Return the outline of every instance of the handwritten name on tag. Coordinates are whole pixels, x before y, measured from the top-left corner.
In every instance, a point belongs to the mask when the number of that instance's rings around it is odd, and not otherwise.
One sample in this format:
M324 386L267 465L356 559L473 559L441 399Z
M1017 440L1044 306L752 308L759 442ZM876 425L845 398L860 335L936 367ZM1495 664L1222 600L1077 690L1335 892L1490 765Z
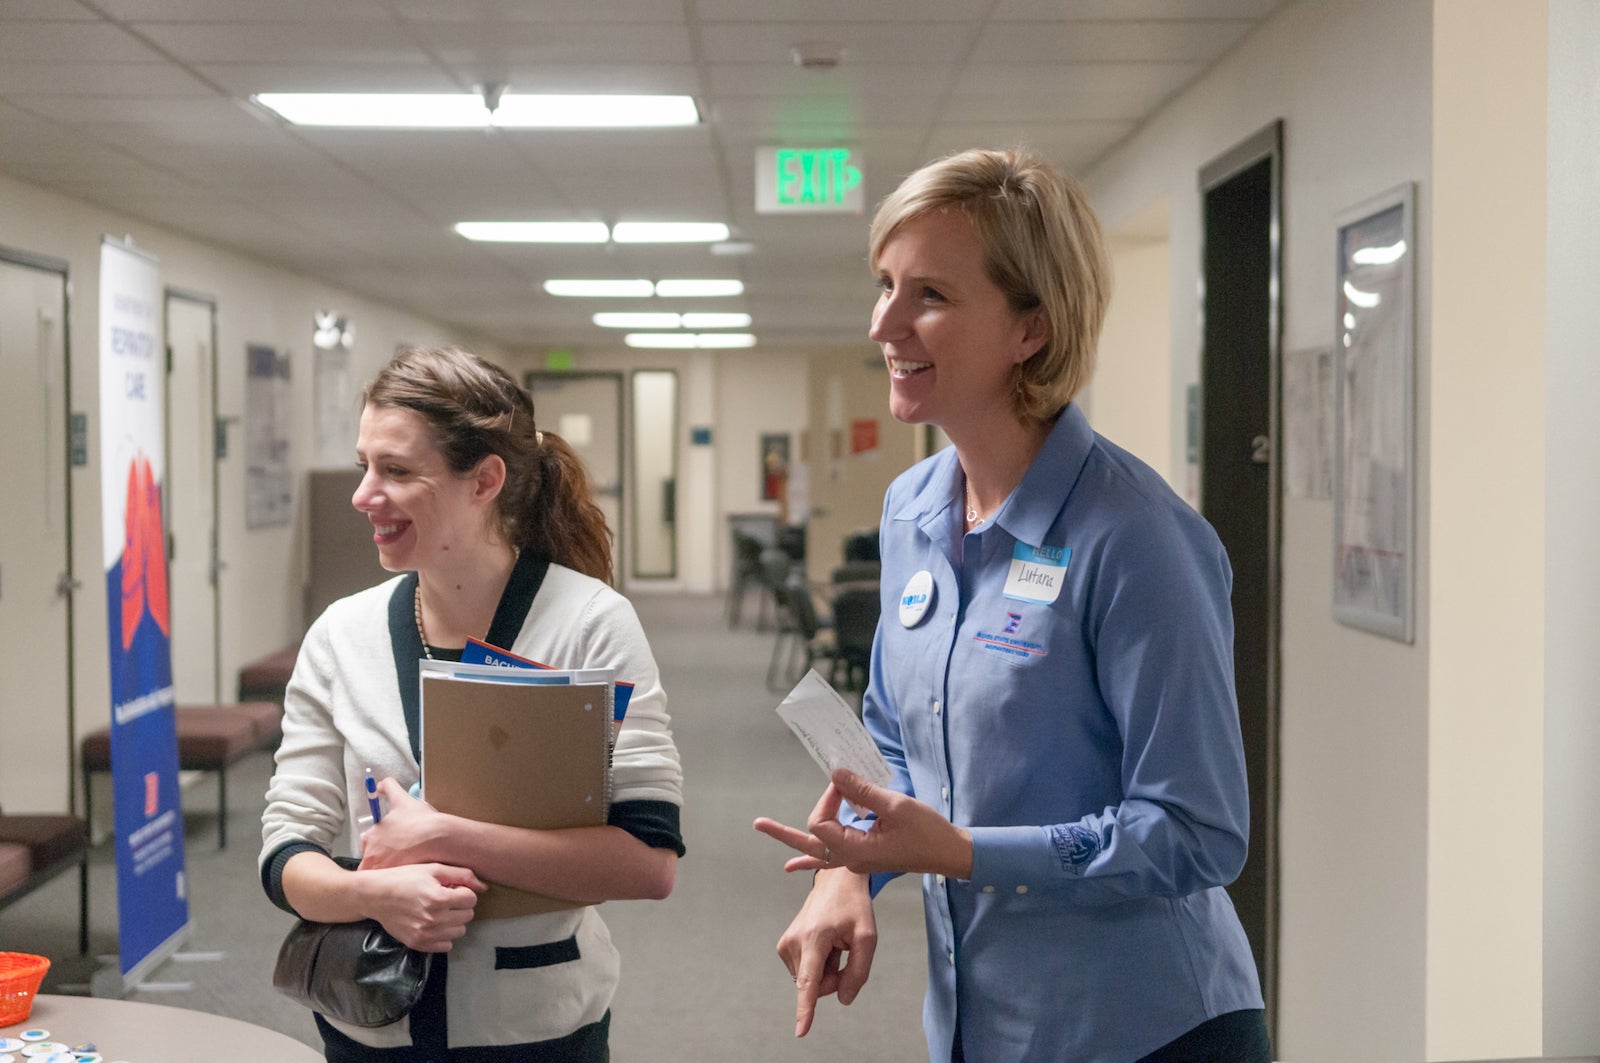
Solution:
M1006 598L1039 603L1053 603L1059 595L1064 583L1071 552L1070 548L1043 546L1037 548L1019 542L1014 545L1013 555L1003 593Z

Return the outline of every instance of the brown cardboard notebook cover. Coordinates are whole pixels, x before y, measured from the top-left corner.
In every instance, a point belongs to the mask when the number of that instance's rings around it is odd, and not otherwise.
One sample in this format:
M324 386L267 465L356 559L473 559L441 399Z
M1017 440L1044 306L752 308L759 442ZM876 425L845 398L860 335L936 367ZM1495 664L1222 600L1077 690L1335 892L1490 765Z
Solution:
M422 684L422 766L425 800L441 811L481 821L528 828L549 829L604 825L607 821L611 684L539 685L485 682L424 674ZM582 904L492 883L477 902L475 919L494 919L578 907Z

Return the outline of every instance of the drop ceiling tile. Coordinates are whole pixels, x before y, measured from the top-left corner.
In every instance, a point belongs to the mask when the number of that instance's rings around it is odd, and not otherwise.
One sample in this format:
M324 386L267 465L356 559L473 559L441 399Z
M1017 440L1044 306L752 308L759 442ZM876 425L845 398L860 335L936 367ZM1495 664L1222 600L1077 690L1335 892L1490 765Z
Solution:
M503 63L496 66L497 76L509 92L532 94L666 94L698 96L701 89L700 73L690 62L675 63L606 61L566 62L552 60L547 62ZM469 84L480 81L479 64L470 61L450 68L461 82Z
M96 0L98 6L114 19L132 22L214 22L247 23L305 21L322 22L387 21L391 18L379 0L234 0Z
M6 4L0 6L0 24L24 21L92 21L99 18L94 12L76 4L64 3L59 0L7 0Z
M983 18L989 5L988 0L874 0L870 4L856 0L705 0L697 0L695 12L701 23L736 22L777 22L892 21L907 23L913 27L926 22L969 21Z
M509 23L489 25L437 23L427 25L421 36L426 47L442 61L458 69L464 64L485 71L485 76L498 73L495 68L546 63L571 64L594 63L685 64L694 61L688 32L681 24L669 23L615 25L587 23L564 24L557 27L533 23Z
M1144 20L1261 19L1284 5L1288 0L998 0L991 17L993 21L1016 20L1030 21L1098 19L1109 20Z
M76 21L19 21L7 23L5 31L0 34L0 62L161 62L164 56L114 24Z
M231 22L185 23L142 23L139 31L187 65L229 62L300 64L313 63L416 63L426 61L426 55L419 49L405 29L391 22L312 22L263 23L250 26L247 32Z
M161 63L117 63L9 61L0 65L0 96L23 98L42 95L147 97L210 96L216 94L214 89L180 67Z
M704 60L713 63L767 63L790 67L819 79L829 76L826 71L804 71L794 66L791 48L809 41L840 48L841 66L870 67L874 65L936 67L962 61L977 37L977 25L966 23L901 24L881 22L832 22L818 16L799 22L722 22L703 25L699 32Z
M1255 24L1247 20L1215 20L1211 21L1166 22L1112 21L1098 22L1016 22L990 23L984 30L970 60L975 63L989 63L1154 62L1211 63L1247 33Z
M388 63L259 63L255 62L205 63L195 66L196 72L229 92L242 97L265 92L444 92L466 91L468 87L435 64L423 61Z
M457 0L391 0L389 6L400 18L420 22L537 22L545 23L592 22L600 23L681 22L673 7L656 0L607 0L603 4L590 0L539 0L535 3L524 0L475 0L470 5Z

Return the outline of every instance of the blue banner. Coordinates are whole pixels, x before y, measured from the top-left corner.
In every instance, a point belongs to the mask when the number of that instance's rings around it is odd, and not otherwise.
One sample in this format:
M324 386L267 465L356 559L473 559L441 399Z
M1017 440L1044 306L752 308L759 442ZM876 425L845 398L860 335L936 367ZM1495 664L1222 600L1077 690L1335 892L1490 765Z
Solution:
M163 510L165 349L162 334L162 294L155 262L109 241L102 246L100 305L101 450L103 549L107 582L112 778L116 851L120 971L125 977L188 927L188 916L171 659L170 603Z

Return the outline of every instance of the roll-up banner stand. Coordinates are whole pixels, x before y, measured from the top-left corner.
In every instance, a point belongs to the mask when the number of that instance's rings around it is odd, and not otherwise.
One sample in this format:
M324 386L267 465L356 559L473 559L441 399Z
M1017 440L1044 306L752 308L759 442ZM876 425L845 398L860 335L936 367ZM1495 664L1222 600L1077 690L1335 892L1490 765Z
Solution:
M162 294L156 260L109 236L102 243L99 322L103 559L107 586L111 708L111 749L119 945L117 977L109 969L94 976L94 995L119 996L173 953L190 930L174 714L166 537L163 521L165 353Z

